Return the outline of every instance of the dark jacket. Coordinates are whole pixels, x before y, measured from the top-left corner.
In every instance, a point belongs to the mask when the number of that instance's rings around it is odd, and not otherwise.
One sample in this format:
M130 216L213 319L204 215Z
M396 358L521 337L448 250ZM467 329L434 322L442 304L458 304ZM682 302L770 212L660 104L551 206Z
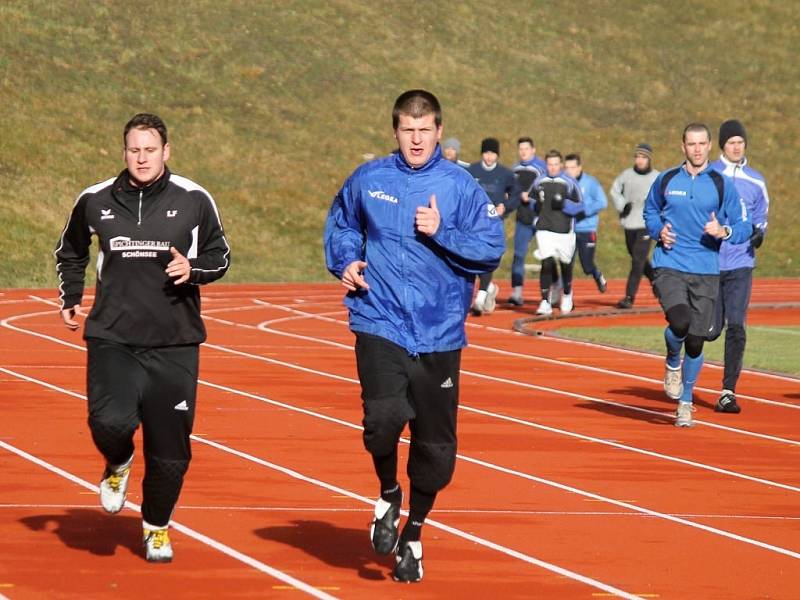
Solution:
M128 172L86 189L78 196L55 252L62 310L80 304L83 295L85 274L92 234L97 235L99 244L95 301L87 320L83 337L108 339L133 346L150 347L202 343L207 336L200 314L200 295L197 285L213 281L223 276L229 266L230 252L215 203L208 192L190 180L167 171L160 179L145 188L135 188L129 183ZM192 268L189 282L176 286L164 270L172 259L170 245L188 258Z

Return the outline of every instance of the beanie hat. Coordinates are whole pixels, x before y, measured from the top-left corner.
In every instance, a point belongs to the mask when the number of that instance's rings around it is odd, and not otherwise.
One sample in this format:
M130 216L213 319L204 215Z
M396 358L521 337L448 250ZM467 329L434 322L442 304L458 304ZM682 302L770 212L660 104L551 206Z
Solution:
M499 155L500 151L500 145L498 140L494 138L487 138L482 141L481 146L481 153L488 152L493 152Z
M721 126L719 132L719 146L721 150L730 138L738 136L742 137L746 145L747 142L747 137L745 129L741 122L737 120L727 120Z
M641 143L636 146L635 150L635 154L639 153L644 155L648 157L648 158L652 158L653 154L653 150L650 144L646 143Z
M452 137L444 141L443 147L444 149L451 148L455 149L456 153L460 153L461 148L461 144L457 138Z

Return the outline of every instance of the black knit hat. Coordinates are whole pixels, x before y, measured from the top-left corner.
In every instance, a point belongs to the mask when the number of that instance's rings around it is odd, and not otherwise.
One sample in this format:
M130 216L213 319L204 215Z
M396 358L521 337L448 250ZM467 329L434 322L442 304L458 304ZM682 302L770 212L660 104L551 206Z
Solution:
M481 153L488 152L493 152L499 155L500 153L500 146L499 141L495 138L485 138L481 143Z
M719 145L720 149L724 148L725 144L730 138L738 136L742 137L746 145L747 142L747 137L745 128L739 120L727 120L721 126L719 132Z

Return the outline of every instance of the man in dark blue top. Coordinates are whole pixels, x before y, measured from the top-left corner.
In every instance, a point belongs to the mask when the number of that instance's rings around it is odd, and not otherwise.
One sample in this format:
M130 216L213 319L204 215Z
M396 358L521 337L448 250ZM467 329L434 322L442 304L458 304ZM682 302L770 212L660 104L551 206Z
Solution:
M470 165L467 170L484 190L496 208L498 215L503 216L516 208L519 204L520 191L517 185L517 181L512 171L498 162L500 151L499 141L494 138L485 138L481 144L481 160ZM480 274L479 279L479 289L472 307L472 313L476 316L493 313L499 288L492 280L493 271Z
M649 235L658 242L653 255L654 278L653 286L668 322L665 332L667 353L664 385L667 396L678 401L675 426L692 427L692 393L703 364L703 342L712 328L719 283L719 250L722 239L734 244L746 242L752 233L745 206L736 192L733 181L710 167L708 158L711 148L710 130L704 124L692 123L684 129L682 146L686 159L682 165L664 171L656 178L645 201L644 218ZM681 366L681 349L685 349L685 357Z

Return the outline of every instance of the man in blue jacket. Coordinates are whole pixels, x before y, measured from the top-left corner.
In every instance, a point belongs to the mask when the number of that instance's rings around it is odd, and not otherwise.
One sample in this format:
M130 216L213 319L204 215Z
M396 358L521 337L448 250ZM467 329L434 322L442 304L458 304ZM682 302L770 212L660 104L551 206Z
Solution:
M592 276L600 292L605 294L607 287L607 281L594 261L597 239L597 231L599 220L599 212L607 208L607 199L602 186L596 178L583 171L581 154L573 153L565 156L565 172L578 182L584 202L584 211L576 216L575 229L577 254L579 258L584 274Z
M327 269L341 280L347 291L344 304L349 308L350 326L356 337L355 351L362 392L365 448L371 453L380 488L369 536L377 554L396 553L394 580L409 582L423 578L421 528L437 494L451 479L455 464L457 414L461 349L466 345L465 321L471 300L475 275L496 269L505 248L503 226L493 203L465 169L442 158L439 144L442 134L441 108L435 96L424 90L409 90L396 99L392 119L399 151L360 166L345 182L333 202L325 225L324 242ZM411 439L407 470L410 481L409 518L398 535L402 494L397 478L397 443L407 422Z
M703 364L703 343L713 325L719 282L719 247L722 240L735 244L745 243L753 232L745 207L736 192L733 181L710 167L708 159L711 147L710 132L705 124L691 123L684 129L682 146L686 159L682 165L662 172L655 180L645 201L644 218L649 234L657 243L653 256L654 277L653 286L666 317L665 339L667 351L664 385L667 396L678 401L675 426L692 427L692 393ZM686 355L681 366L681 349Z
M748 164L746 157L747 135L744 127L738 120L729 120L722 124L719 134L719 145L722 153L719 159L711 163L712 168L733 179L737 191L744 202L753 227L753 232L748 243L736 245L723 241L720 251L720 285L716 311L715 327L708 340L716 339L725 327L723 389L715 407L716 412L739 413L741 409L736 400L735 390L742 367L746 341L745 320L752 289L752 275L755 264L755 249L759 248L766 234L769 199L765 178Z

